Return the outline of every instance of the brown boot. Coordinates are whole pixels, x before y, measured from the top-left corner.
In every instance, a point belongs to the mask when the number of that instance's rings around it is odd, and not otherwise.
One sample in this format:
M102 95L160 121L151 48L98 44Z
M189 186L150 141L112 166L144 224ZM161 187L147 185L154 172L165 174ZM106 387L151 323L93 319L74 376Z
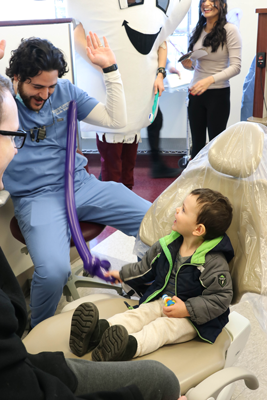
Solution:
M99 344L92 352L92 361L126 361L131 360L134 356L137 350L137 342L134 336L128 334L126 328L120 325L114 325L109 328L105 331Z
M101 319L99 321L99 313L97 307L92 303L83 303L78 306L74 312L72 319L70 337L70 347L73 353L79 357L81 357L85 354L93 350L99 343L105 330L110 326L107 320Z

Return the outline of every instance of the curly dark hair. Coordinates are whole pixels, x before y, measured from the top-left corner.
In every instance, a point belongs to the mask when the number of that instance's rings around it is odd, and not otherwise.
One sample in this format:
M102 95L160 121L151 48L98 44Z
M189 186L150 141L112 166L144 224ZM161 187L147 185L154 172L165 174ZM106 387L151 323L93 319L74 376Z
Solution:
M219 192L206 188L199 188L201 189L196 189L191 192L190 195L197 196L196 203L200 206L197 218L197 224L203 224L206 229L206 233L204 237L205 240L211 240L219 237L223 235L229 227L232 221L233 213L232 206L228 198L223 195Z
M223 47L226 42L226 31L224 26L227 22L226 16L227 14L227 0L217 0L219 3L219 17L214 26L211 32L207 34L203 42L203 47L212 47L212 52L216 52L220 45ZM189 44L188 51L192 51L194 45L198 40L204 27L206 24L206 18L202 15L201 8L202 0L200 0L199 5L199 19L197 24L189 40ZM216 0L213 1L215 6Z
M43 71L47 71L58 70L58 77L61 78L68 70L67 63L64 58L63 52L46 39L32 37L27 39L22 39L21 43L17 49L12 51L12 55L9 62L9 68L6 68L6 75L13 79L14 75L18 75L22 83L38 75Z

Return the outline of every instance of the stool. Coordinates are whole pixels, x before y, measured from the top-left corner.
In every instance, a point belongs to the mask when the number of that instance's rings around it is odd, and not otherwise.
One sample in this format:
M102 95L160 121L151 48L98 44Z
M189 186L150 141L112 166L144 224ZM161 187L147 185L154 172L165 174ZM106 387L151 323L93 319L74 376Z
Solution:
M122 294L122 290L121 285L111 285L110 283L106 283L100 279L96 277L84 276L79 276L79 274L83 269L83 265L75 268L70 275L66 284L63 289L63 293L66 297L67 301L71 301L71 296L74 301L80 298L77 289L79 287L87 287L107 289L112 289L117 290L118 294ZM88 242L96 237L104 230L105 226L101 224L81 221L79 222L83 236L86 242ZM20 230L16 217L14 216L10 222L10 229L13 237L23 244L26 245L25 240ZM26 246L21 248L21 253L28 254L28 250ZM74 247L75 245L71 237L70 247Z

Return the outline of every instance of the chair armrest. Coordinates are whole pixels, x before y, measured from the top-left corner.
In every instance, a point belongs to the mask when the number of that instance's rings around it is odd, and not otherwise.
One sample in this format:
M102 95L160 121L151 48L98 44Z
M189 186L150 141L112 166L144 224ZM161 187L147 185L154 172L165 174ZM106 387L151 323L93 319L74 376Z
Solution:
M252 390L256 390L259 386L259 382L255 375L254 375L247 370L243 368L237 367L232 367L230 368L226 368L215 373L210 376L194 388L189 390L186 394L188 400L206 400L212 398L216 399L219 394L225 387L234 382L239 380L244 379L245 383L248 388Z
M9 192L5 190L1 190L0 193L0 207L1 207L6 204L6 203L8 200L10 196L10 193Z

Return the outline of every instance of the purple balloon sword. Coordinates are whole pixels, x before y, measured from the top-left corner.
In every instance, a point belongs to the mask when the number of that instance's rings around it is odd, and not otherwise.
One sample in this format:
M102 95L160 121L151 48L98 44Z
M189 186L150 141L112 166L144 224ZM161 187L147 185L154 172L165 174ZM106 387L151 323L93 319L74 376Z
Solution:
M73 240L80 256L83 261L85 270L92 276L96 276L106 281L113 282L116 280L112 277L106 277L105 272L109 270L111 265L108 260L101 260L91 254L87 246L81 231L80 225L78 220L75 202L74 185L74 174L76 151L77 116L77 106L75 101L71 101L69 105L68 114L68 122L67 145L66 153L65 176L65 192L67 216L68 221Z

